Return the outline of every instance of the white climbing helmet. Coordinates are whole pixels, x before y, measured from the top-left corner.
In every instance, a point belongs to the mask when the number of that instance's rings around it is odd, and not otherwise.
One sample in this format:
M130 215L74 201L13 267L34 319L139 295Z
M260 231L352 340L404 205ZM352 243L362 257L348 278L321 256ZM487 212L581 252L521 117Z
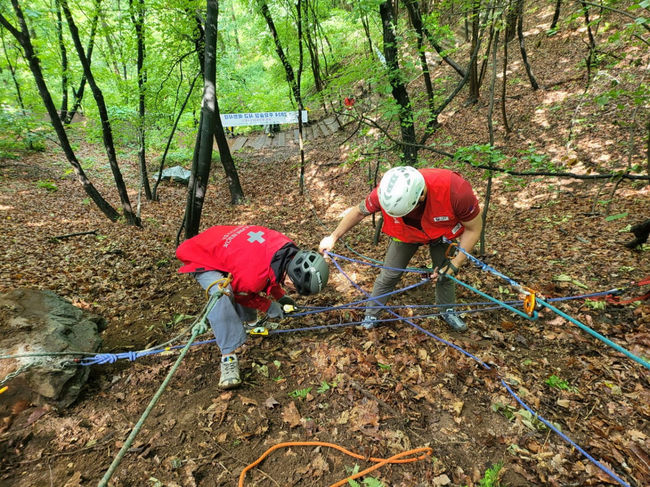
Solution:
M418 201L423 192L425 185L424 177L418 170L410 166L400 166L388 170L382 178L379 187L378 192L380 205L387 214L393 217L401 217L412 211L418 203Z

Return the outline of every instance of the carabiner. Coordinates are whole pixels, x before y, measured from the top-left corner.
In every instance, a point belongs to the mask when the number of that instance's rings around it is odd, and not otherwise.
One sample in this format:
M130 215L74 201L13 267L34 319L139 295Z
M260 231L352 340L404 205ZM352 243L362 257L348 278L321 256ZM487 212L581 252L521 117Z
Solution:
M450 242L445 252L445 257L449 260L455 256L457 252L458 243L454 242ZM451 250L451 249L455 249L452 255Z
M524 302L524 310L528 315L532 317L535 311L536 307L536 296L535 292L530 291L528 295L525 297Z
M251 329L249 332L250 335L254 335L267 336L269 333L267 328L263 327L258 327Z

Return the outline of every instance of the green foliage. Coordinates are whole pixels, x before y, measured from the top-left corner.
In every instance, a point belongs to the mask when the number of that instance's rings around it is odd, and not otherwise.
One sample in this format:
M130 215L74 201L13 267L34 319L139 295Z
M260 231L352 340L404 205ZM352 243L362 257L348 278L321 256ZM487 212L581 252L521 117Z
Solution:
M532 169L540 171L549 171L553 172L557 169L548 156L545 154L537 152L536 148L532 144L529 148L521 152L525 155L521 156L521 160L527 161Z
M459 148L454 155L454 160L459 161L468 162L474 166L480 166L485 165L496 166L507 157L499 150L487 144L475 144L473 145Z
M45 149L45 141L48 131L47 125L28 112L25 113L20 110L6 105L0 106L0 157L11 157L16 154L16 151L24 150L41 151Z
M385 485L379 480L373 477L364 477L360 483L353 479L348 480L348 484L352 487L362 487L362 485L366 487L385 487ZM353 475L359 473L360 469L359 465L355 464L356 465L352 468L347 467L348 473L349 475Z
M572 391L578 390L569 385L567 381L553 374L545 382L545 384L552 388L563 390Z
M288 393L289 397L293 398L294 399L305 399L312 389L312 387L308 387L308 388L301 389L297 389L293 391Z
M502 484L499 481L499 474L504 464L500 462L487 469L483 477L479 481L479 487L501 487Z
M46 181L40 180L38 181L37 182L37 187L40 188L45 189L49 192L54 192L58 190L57 186L54 182L50 181Z

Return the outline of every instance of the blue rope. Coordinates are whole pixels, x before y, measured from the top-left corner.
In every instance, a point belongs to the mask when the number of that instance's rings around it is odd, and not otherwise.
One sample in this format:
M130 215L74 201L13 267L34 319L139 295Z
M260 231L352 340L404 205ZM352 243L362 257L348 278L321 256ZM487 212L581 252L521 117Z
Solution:
M567 436L560 431L548 421L538 414L519 397L507 384L502 377L499 379L505 388L515 399L523 407L541 421L553 431L557 433L561 438L567 442L603 471L620 484L626 487L631 486L625 482L610 469L591 456L583 449ZM407 318L401 317L386 307L389 312L420 331L453 348L474 360L487 370L492 370L491 367L470 353L458 346L441 338L417 325ZM353 286L365 295L370 296L354 282L343 270L336 260L332 258L332 261L337 268Z
M575 319L541 299L536 300L543 306L549 309L587 332L596 338L640 364L650 370L650 363L634 354L611 340L600 334L586 325Z
M612 348L620 352L650 370L650 363L634 354L606 337L600 334L591 328L553 306L542 298L535 297L538 304L549 309L558 315L569 321ZM455 247L460 251L469 259L482 269L492 273L504 279L512 285L516 287L523 292L530 295L530 292L515 281L494 269L473 256L464 249L458 246ZM452 276L449 276L457 282L467 287L469 287ZM443 237L447 244L452 242Z

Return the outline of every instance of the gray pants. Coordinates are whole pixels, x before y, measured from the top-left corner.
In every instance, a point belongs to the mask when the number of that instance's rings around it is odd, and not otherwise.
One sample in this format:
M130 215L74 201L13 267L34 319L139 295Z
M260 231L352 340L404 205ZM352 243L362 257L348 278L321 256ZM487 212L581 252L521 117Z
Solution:
M407 267L411 259L422 244L414 244L397 241L391 238L387 250L384 261L384 266L403 269ZM393 291L404 272L387 269L381 269L380 273L375 282L371 296L375 297ZM437 304L452 304L456 302L455 282L448 279L437 279L435 294ZM441 242L436 242L428 244L430 254L434 267L442 267L448 260L445 255L448 245ZM375 308L366 310L366 315L377 316L381 310ZM387 303L389 297L383 297L376 300L383 304ZM377 305L377 301L368 303L370 305Z
M254 322L257 318L257 310L255 309L246 307L234 302L232 295L232 287L229 285L226 289L230 292L230 296L224 294L218 299L216 304L209 313L207 317L216 339L217 344L224 355L231 353L244 343L247 339L247 335L243 324L245 322ZM204 290L210 287L209 294L213 295L219 288L217 284L212 285L214 282L227 276L218 271L207 271L205 272L195 273L194 277Z

